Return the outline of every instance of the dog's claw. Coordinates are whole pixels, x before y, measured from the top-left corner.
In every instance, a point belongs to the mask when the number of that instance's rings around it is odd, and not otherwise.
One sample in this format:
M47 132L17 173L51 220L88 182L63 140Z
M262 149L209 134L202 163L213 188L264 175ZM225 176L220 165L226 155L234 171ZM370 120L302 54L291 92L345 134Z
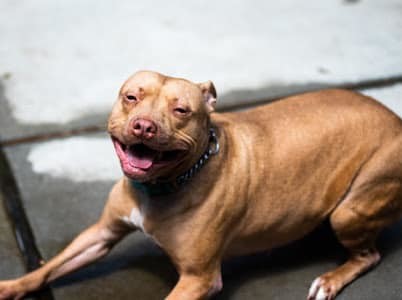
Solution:
M9 280L5 281L0 281L0 300L9 300L9 299L13 300L17 300L22 299L25 293L22 292L19 283L15 280Z
M307 300L330 300L334 299L336 294L336 290L334 289L330 283L319 277L318 278L314 280L309 290L309 294L308 295Z

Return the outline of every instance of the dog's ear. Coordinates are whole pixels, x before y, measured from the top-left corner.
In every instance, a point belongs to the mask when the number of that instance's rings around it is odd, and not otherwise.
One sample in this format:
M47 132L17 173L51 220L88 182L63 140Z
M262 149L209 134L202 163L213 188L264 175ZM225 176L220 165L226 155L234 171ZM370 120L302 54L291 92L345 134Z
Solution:
M214 111L217 99L217 95L215 87L211 80L206 82L198 84L201 89L206 104L209 112L210 112Z

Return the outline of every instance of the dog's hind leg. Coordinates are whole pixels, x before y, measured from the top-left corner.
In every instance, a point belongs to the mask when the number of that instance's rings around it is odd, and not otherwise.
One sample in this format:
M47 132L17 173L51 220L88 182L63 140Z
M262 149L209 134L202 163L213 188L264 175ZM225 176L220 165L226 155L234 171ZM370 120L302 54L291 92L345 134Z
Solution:
M347 285L363 273L375 266L380 260L380 255L374 245L379 232L386 226L398 220L402 214L402 147L393 145L382 151L378 151L360 172L346 197L330 215L330 223L339 241L349 252L349 258L343 265L319 277L312 284L308 296L308 300L325 300L332 299Z

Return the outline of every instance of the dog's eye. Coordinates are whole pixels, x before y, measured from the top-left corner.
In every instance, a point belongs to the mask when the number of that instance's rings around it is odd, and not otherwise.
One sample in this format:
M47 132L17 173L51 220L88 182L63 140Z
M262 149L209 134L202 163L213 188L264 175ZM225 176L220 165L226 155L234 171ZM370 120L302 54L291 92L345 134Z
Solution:
M184 116L189 114L191 112L187 109L182 107L176 107L174 110L174 111L177 115Z
M136 102L137 101L137 97L131 94L127 94L129 95L126 95L126 99L131 102Z

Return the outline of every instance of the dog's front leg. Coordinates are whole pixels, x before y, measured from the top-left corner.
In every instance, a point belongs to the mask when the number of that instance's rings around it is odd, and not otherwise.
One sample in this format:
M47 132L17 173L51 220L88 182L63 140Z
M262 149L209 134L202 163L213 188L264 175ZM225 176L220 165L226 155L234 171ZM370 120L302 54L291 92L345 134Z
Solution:
M103 214L97 223L88 228L77 237L73 241L70 245L55 257L38 269L19 278L12 280L0 281L0 299L20 299L28 293L38 289L52 281L66 274L70 273L99 259L107 254L117 242L133 229L124 224L120 217L123 205L119 205L122 201L118 194L119 190L119 186L117 184L112 192Z
M0 281L0 299L20 299L27 293L40 288L53 280L91 263L106 255L110 250L116 241L120 239L120 235L113 233L108 229L97 223L86 230L77 237L67 248L54 258L40 268L26 275L14 280Z
M175 287L168 296L165 300L198 300L207 299L213 295L219 292L222 288L222 280L221 276L220 271L210 273L206 274L193 275L185 274L181 275L179 280Z

